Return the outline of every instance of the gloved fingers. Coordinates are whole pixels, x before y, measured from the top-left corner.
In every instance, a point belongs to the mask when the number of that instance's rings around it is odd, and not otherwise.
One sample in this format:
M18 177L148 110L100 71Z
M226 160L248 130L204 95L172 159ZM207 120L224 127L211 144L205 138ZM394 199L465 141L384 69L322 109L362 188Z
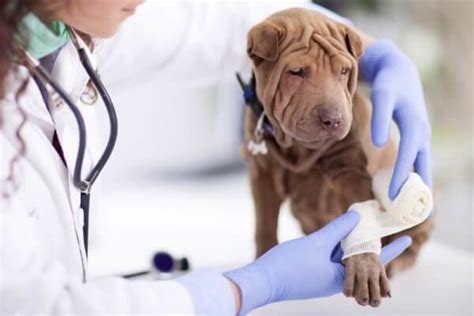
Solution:
M375 145L379 147L384 145L387 141L389 137L393 111L394 107L395 100L395 96L393 92L385 88L373 88L372 90L371 97L373 109L372 113L371 126L371 133L372 141Z
M424 182L424 183L430 187L432 187L432 167L431 152L429 148L424 148L418 152L414 165L415 167L415 172L418 173Z
M408 126L404 126L404 122L400 122L399 124L400 133L400 137L401 137L395 166L393 172L389 189L389 197L393 200L398 194L400 189L404 183L407 179L410 172L415 161L418 150L418 141L414 134Z
M359 214L354 211L349 211L344 214L339 216L335 219L316 232L315 232L308 236L309 239L316 239L323 238L325 243L329 248L331 252L338 243L350 233L350 232L356 225L359 220Z
M380 256L380 258L384 264L385 265L397 257L406 249L411 245L412 241L411 237L407 236L402 236L393 241L387 245L383 247Z

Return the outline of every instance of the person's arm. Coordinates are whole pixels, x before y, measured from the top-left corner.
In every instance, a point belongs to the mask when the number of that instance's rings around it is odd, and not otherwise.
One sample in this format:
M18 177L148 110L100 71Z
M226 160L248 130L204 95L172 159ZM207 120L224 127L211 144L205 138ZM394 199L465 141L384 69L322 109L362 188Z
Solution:
M157 313L234 314L237 310L242 314L263 305L278 301L331 295L341 292L345 270L340 260L341 254L331 258L334 249L359 220L356 212L349 212L330 223L322 229L310 235L280 244L255 261L241 268L225 273L206 271L197 271L172 281L131 281L116 277L103 278L83 283L81 274L70 271L44 241L46 227L40 226L18 195L22 192L17 190L15 195L0 199L0 221L1 225L0 258L1 277L0 288L1 312L5 314L17 313L76 314L111 313L117 312L130 314L139 313ZM410 243L410 238L402 238L387 246L382 252L381 258L386 262L400 254ZM8 170L11 154L17 151L0 133L2 152L2 176L6 175L4 171ZM23 159L18 165L30 184L41 179ZM25 177L19 177L18 190L29 190L25 185Z
M148 1L138 8L137 12L123 24L117 35L110 39L104 40L99 51L99 69L109 84L129 84L131 78L150 77L155 78L166 78L169 83L205 86L214 82L229 73L235 85L234 72L245 69L250 70L250 62L246 56L247 34L251 27L275 12L293 7L303 7L317 10L342 23L350 23L350 21L308 0L289 1L229 3L180 3Z
M221 314L233 314L235 309L232 292L227 279L219 272L197 272L189 274L186 278L199 280L202 293L207 294L207 301L199 301L200 297L183 283L175 280L165 281L132 281L117 277L111 277L96 279L83 283L78 253L77 244L62 244L58 242L58 230L73 235L73 228L63 230L58 225L73 225L71 221L58 218L63 213L66 219L73 215L66 208L59 214L53 205L58 205L51 199L47 183L25 157L20 158L15 165L15 186L6 185L5 180L10 173L10 163L12 158L17 155L15 136L5 137L3 129L0 133L0 170L2 193L0 202L0 314L82 314L86 315L119 313L130 314L146 313L151 314L193 314L201 308L210 313ZM33 130L28 122L22 130L22 136L30 136ZM13 131L11 122L19 122L8 115L8 120L2 128ZM33 191L44 187L44 192ZM42 159L48 159L48 150ZM27 149L31 150L31 143L27 143ZM74 254L73 258L64 258L69 255ZM52 205L51 209L46 209L46 205ZM73 239L64 237L64 241ZM9 197L2 194L9 193ZM28 137L26 141L32 140Z
M197 160L173 159L172 152L183 152L183 150L175 150L155 158L156 150L147 151L149 161L153 160L160 164L160 168L171 168L184 171L205 166L231 162L239 159L238 150L241 140L241 120L244 106L240 88L234 75L238 71L245 78L250 78L251 65L246 53L247 33L251 27L276 11L309 3L309 0L292 1L221 3L209 3L148 1L138 8L136 14L127 20L113 39L105 40L98 57L98 70L116 103L117 108L131 108L124 100L138 104L134 109L140 109L134 117L138 118L145 113L165 114L177 117L183 117L184 123L198 128L201 139L206 139L205 143L197 143L189 148L185 144L188 138L186 131L177 132L176 142L178 146L187 148L185 152L196 152ZM148 130L160 134L168 125L159 120L160 126L152 125ZM196 113L201 119L192 121L189 117L194 117ZM331 14L317 5L310 5L315 8ZM333 14L331 15L343 22L347 20ZM154 148L151 141L149 147Z

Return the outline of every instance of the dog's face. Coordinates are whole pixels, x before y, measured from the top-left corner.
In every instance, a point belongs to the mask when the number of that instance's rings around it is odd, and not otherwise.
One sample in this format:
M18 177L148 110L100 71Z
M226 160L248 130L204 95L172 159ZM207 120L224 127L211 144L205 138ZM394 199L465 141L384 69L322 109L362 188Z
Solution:
M359 37L349 28L311 10L299 9L289 9L273 15L251 29L248 35L248 53L252 60L257 81L257 93L264 106L265 112L275 129L277 141L284 146L289 146L296 140L307 147L314 148L327 141L341 140L348 134L352 121L352 100L357 82L357 59L361 54L361 43Z

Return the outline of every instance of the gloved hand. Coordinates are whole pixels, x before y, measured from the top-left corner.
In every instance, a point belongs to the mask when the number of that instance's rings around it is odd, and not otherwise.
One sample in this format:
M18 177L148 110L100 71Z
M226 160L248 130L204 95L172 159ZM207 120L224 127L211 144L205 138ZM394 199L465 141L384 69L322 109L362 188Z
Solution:
M431 129L426 109L421 82L417 68L407 56L390 41L386 40L377 40L366 49L359 62L362 78L370 84L372 89L371 96L373 108L371 132L373 143L377 146L383 146L389 138L392 116L399 128L401 137L397 160L392 177L389 192L390 199L394 199L408 176L414 164L416 174L417 172L426 184L431 187L432 183L432 174L430 145L431 141Z
M327 296L342 292L345 275L345 269L341 262L342 253L338 243L354 228L359 218L357 212L350 211L336 219L318 231L307 236L279 244L252 263L243 267L224 274L239 287L241 294L241 305L240 314L243 315L256 308L270 303L287 300L314 298ZM411 243L411 239L407 237L401 237L382 249L381 258L384 263L391 261L407 248Z

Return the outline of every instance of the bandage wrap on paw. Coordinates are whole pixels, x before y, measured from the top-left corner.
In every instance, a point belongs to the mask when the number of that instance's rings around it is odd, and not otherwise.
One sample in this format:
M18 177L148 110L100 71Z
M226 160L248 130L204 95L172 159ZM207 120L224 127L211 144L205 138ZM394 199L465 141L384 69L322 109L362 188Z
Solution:
M421 223L428 217L433 207L433 200L431 191L429 187L425 185L419 175L412 172L405 183L402 187L397 197L392 201L388 195L388 190L392 173L392 169L383 169L374 176L372 185L372 189L376 199L353 204L348 209L359 212L360 218L359 223L353 230L340 244L344 254L342 259L363 253L373 253L380 254L381 250L381 238L408 229Z

